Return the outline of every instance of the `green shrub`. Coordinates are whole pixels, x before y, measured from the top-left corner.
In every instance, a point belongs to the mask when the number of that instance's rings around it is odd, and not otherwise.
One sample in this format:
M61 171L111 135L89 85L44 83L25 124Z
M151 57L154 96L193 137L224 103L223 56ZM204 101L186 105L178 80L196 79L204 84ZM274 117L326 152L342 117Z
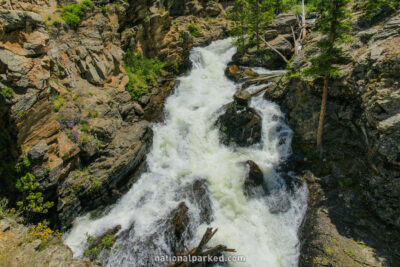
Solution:
M64 97L62 96L51 96L50 99L50 101L52 104L54 112L58 112L64 104Z
M348 188L354 185L356 183L353 181L354 180L348 177L345 177L345 178L338 180L338 182L339 186L343 189Z
M124 67L127 72L129 79L126 89L131 95L133 99L137 100L141 96L148 92L149 85L156 82L156 77L161 74L164 67L165 63L161 62L158 58L147 58L140 53L136 53L132 50L128 50L125 57L125 63Z
M85 14L85 12L94 7L94 4L89 0L84 0L79 3L66 6L62 6L62 12L61 16L63 20L73 28L75 28L80 24L81 20L81 19Z
M31 163L27 155L28 154L25 154L23 159L23 163L26 168L29 168L31 165Z
M18 214L14 208L9 209L8 206L8 199L4 198L1 198L0 201L0 220L2 216L3 217L16 217Z
M55 19L57 20L53 21L53 26L58 27L60 26L62 22L61 21L60 19Z
M99 5L98 7L101 11L104 15L107 11L107 9L106 5Z
M38 183L35 180L35 176L30 173L28 173L22 177L17 180L16 187L19 191L23 193L24 197L23 201L17 201L17 205L19 209L24 215L28 216L33 213L37 213L46 214L50 208L54 205L54 202L45 202L41 192L37 192Z
M5 87L6 88L1 88L0 91L0 96L1 96L6 99L11 99L13 98L15 94L13 90L11 88Z
M188 26L189 31L193 37L201 37L203 36L201 32L200 33L200 29L196 24L192 23Z
M46 247L46 246L51 240L55 238L57 239L61 239L62 234L58 231L56 231L52 230L49 226L50 223L46 220L42 221L44 222L40 222L36 225L33 225L29 227L28 234L31 239L38 239L42 240L42 242L39 247L39 251L40 250Z
M114 245L115 240L115 236L112 234L111 234L104 236L100 241L99 238L98 238L88 235L87 237L88 247L85 251L85 256L89 258L89 259L93 261L98 258L99 255L103 249L108 250L110 250Z

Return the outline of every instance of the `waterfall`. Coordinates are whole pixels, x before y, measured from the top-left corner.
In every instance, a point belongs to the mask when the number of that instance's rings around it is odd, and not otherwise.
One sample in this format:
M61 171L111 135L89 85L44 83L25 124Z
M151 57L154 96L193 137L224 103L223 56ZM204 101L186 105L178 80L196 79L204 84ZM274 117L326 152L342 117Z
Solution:
M304 184L290 194L285 188L285 184L274 168L289 156L292 132L283 122L283 115L277 105L265 100L260 96L252 98L251 105L262 117L262 139L261 144L246 148L236 147L227 147L219 143L219 131L214 125L221 112L221 107L232 101L232 96L240 86L227 79L224 74L225 67L236 51L231 38L214 42L205 48L193 48L190 58L194 65L189 75L179 78L180 82L173 95L169 96L165 105L165 121L153 126L154 134L153 145L147 157L148 169L123 197L101 218L92 219L87 215L76 219L73 228L65 237L65 242L73 251L75 257L82 257L86 246L87 235L98 236L117 225L121 225L121 232L128 230L128 234L118 241L105 262L106 266L159 266L150 259L165 252L172 254L161 235L150 244L145 244L146 237L164 232L162 221L184 200L189 209L190 225L195 234L188 241L188 248L196 246L208 226L220 228L209 244L214 245L222 244L235 249L237 255L246 256L246 262L230 262L228 266L298 266L299 242L297 232L306 208L307 193ZM186 196L181 197L182 189L197 179L206 179L212 208L212 220L209 226L202 221L199 206ZM245 177L247 159L256 162L264 174L265 180L271 190L271 195L249 198L245 197L242 187ZM269 207L283 198L287 199L291 206L286 212L271 213Z

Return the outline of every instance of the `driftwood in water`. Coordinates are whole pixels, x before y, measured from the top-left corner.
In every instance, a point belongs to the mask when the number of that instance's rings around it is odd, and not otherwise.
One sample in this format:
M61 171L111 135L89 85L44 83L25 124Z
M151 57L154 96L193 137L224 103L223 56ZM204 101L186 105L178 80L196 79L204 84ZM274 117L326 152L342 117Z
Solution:
M252 97L259 94L260 93L271 87L272 87L273 83L271 83L267 85L266 86L259 89L254 92L251 93L251 97ZM280 83L284 75L281 75L281 77L277 83L276 83L275 87L277 87Z
M183 255L176 255L178 256L182 256L182 258L189 258L190 255L193 258L199 256L205 257L210 256L215 256L219 255L223 252L237 252L233 249L227 248L226 246L222 245L218 245L209 249L205 250L207 244L212 238L215 234L217 232L218 228L217 227L214 231L212 228L207 228L207 229L197 247L194 248L185 254ZM166 266L169 267L188 267L193 266L198 263L196 262L189 262L181 260L169 265Z
M243 84L241 88L241 90L244 90L249 87L253 85L259 85L270 81L283 75L284 74L273 74L271 75L267 74L263 74L256 78L246 80Z

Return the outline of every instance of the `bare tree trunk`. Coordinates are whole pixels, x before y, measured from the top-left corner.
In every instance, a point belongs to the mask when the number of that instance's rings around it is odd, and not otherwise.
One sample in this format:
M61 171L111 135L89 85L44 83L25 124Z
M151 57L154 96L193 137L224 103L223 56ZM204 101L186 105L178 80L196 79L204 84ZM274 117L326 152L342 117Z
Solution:
M328 84L329 78L328 74L325 74L324 79L323 96L322 94L321 108L319 120L317 136L317 146L318 150L320 153L321 156L323 152L322 143L322 139L323 131L324 119L326 111L326 107L328 92Z
M287 58L280 52L266 41L263 37L260 36L260 39L270 48L280 56L281 56L282 59L287 63L289 62Z
M299 52L299 45L300 47L299 39L296 39L295 33L293 28L291 25L292 34L294 42L294 51L295 51L294 55L297 56ZM298 37L301 38L301 36Z
M305 5L304 0L302 0L302 35L304 39L306 35L306 16Z
M257 50L257 54L259 54L260 39L259 30L259 22L260 24L259 19L259 0L257 0L256 3L256 34Z

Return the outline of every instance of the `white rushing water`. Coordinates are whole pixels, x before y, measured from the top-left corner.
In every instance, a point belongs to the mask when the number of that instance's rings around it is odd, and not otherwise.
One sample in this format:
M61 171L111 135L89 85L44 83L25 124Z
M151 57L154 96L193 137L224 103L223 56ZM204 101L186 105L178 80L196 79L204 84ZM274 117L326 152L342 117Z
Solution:
M73 228L64 241L73 251L76 257L82 257L86 244L87 234L97 236L118 225L122 226L122 231L134 225L134 230L121 241L118 249L113 249L106 263L109 266L152 266L150 258L155 254L168 250L164 240L160 238L147 248L144 244L147 237L165 231L160 223L183 200L178 197L181 188L200 178L206 179L211 198L213 219L210 225L201 222L199 207L188 199L184 199L189 209L191 224L196 233L189 245L196 246L207 227L216 227L220 229L209 244L213 245L222 244L237 250L236 255L246 256L246 262L230 263L230 266L297 266L299 251L297 232L306 208L306 191L305 186L296 189L294 193L287 193L282 179L273 169L290 154L291 130L279 119L283 116L278 106L260 97L252 99L251 105L262 117L262 144L247 148L227 147L219 143L219 132L215 124L222 106L232 101L232 97L239 86L228 80L223 73L236 50L230 39L214 42L206 48L194 48L191 54L193 68L189 75L181 78L174 94L167 98L165 109L165 122L154 126L154 136L152 148L147 158L148 170L116 204L103 217L91 220L88 215L76 219ZM273 193L267 197L246 198L243 193L243 185L246 169L244 162L248 160L256 162L264 174L266 181ZM287 212L274 214L270 213L269 206L284 198L289 199L291 206Z

